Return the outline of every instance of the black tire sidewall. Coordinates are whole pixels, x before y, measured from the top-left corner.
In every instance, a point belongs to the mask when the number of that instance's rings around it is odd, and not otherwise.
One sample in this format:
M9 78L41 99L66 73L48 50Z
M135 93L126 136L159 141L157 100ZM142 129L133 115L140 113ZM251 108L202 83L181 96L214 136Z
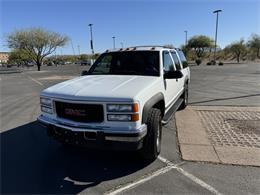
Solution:
M184 90L185 88L184 95L184 100L185 108L188 104L188 94L189 96L188 89L188 84L185 84Z
M152 108L149 113L149 115L147 121L147 134L145 138L144 137L143 148L141 149L142 157L148 160L152 160L156 159L159 154L161 150L161 146L162 130L162 125L161 120L162 118L160 109ZM159 143L157 147L157 138L159 132Z
M185 83L184 87L184 91L181 97L183 100L183 101L178 110L182 110L186 108L188 104L188 83Z
M161 114L160 114L158 127L156 133L156 140L155 140L157 143L157 137L159 132L159 149L157 146L156 144L156 149L157 155L159 155L161 151L161 147L162 133L162 124L161 120L162 120Z

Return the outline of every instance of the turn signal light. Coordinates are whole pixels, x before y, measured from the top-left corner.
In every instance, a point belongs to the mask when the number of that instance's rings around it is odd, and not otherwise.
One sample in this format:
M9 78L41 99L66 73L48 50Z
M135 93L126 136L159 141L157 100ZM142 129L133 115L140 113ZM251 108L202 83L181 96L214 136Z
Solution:
M139 110L138 103L134 103L132 109L133 112L138 112Z
M139 119L139 114L132 114L131 117L131 121L138 121Z

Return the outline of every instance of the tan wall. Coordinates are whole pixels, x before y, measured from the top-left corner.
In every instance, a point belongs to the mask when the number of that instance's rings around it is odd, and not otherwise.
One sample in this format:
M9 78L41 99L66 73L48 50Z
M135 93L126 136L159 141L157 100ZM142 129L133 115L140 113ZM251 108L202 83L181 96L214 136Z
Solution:
M7 52L0 52L0 64L2 62L6 63L8 61L9 57L9 53Z

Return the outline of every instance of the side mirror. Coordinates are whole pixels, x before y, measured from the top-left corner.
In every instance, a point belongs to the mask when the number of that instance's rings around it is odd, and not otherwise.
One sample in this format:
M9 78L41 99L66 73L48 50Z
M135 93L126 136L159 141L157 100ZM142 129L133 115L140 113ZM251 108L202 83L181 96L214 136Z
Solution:
M87 70L83 70L81 73L81 76L88 75L88 71Z
M168 71L164 73L164 79L176 79L184 77L183 76L182 72L179 70L175 71Z

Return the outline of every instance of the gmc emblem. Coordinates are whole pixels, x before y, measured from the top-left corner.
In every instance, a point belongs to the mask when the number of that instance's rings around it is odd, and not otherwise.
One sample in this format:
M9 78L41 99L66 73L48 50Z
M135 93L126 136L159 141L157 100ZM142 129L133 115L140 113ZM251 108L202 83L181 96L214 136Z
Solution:
M65 113L66 115L75 116L86 116L86 114L85 110L75 109L65 108Z

